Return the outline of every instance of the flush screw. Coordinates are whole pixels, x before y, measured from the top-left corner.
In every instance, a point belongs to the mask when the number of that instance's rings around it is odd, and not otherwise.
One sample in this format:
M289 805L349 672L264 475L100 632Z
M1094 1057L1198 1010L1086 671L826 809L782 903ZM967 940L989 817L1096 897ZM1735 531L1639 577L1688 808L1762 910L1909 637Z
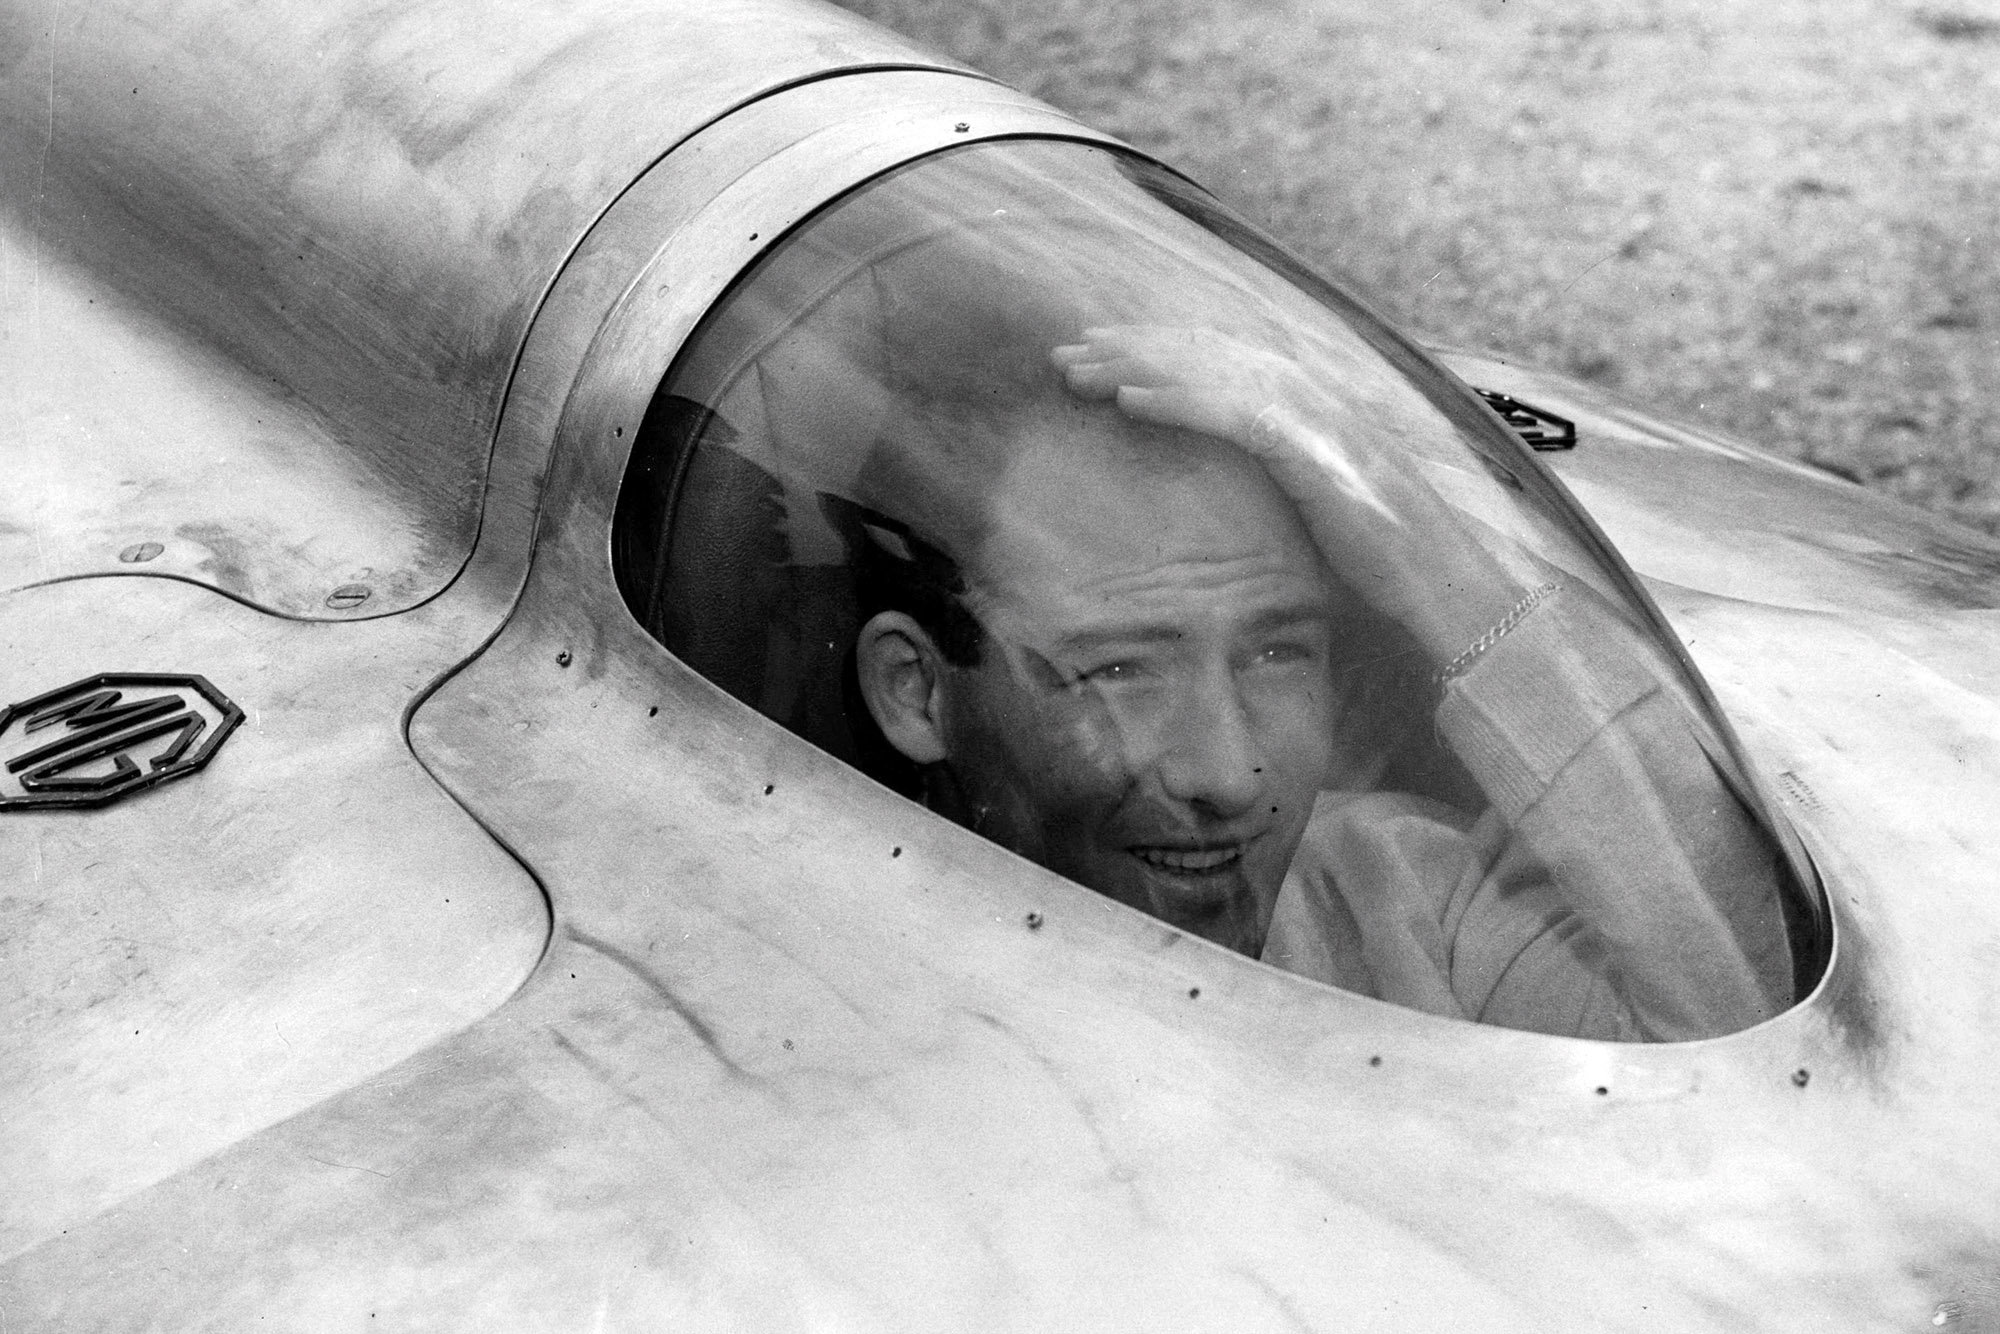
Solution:
M334 589L325 600L325 606L337 610L348 610L359 606L370 598L372 591L368 585L355 583L342 585Z

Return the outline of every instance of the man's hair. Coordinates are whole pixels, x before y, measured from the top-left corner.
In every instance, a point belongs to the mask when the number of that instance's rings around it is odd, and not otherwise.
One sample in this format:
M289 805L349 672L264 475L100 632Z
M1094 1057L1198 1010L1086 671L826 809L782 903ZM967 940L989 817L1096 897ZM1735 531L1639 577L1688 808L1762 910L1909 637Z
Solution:
M853 501L822 497L822 509L845 540L853 572L861 622L886 609L905 612L927 631L949 663L976 666L984 633L965 601L992 518L992 502L1026 433L1072 401L1064 384L1047 365L997 366L989 362L928 375L922 384L905 386L901 413L877 437L855 476Z
M1024 431L1070 398L1058 375L1048 365L970 360L946 368L934 362L921 384L904 384L902 413L877 438L855 476L853 499L821 493L819 507L846 547L856 606L856 629L886 610L905 613L925 632L947 664L961 668L980 665L988 636L970 604L971 578L992 520L992 501ZM914 797L922 791L922 771L884 737L860 690L854 647L849 645L842 671L842 697L859 768L894 790Z
M886 611L900 611L910 616L929 635L946 661L960 667L978 665L986 632L964 601L969 588L959 561L904 522L840 497L824 494L819 497L822 511L848 548L859 625Z
M958 667L979 666L989 637L975 610L985 548L1010 469L1028 455L1054 450L1064 464L1079 467L1078 483L1102 463L1178 473L1197 471L1216 442L1189 433L1134 423L1110 402L1089 402L1072 394L1052 368L1042 364L999 376L990 365L928 388L875 443L855 479L856 500L821 494L820 507L847 547L859 627L886 610L905 613L927 634L946 663ZM908 796L921 790L921 772L883 737L861 693L852 648L843 667L843 699L860 766L871 776Z
M844 498L822 493L818 503L848 549L858 629L886 610L907 613L931 639L947 662L957 666L975 666L980 662L985 632L964 601L968 588L959 562L904 522ZM858 768L903 795L915 798L922 792L922 770L890 743L873 716L859 685L857 643L849 643L842 662L841 696Z

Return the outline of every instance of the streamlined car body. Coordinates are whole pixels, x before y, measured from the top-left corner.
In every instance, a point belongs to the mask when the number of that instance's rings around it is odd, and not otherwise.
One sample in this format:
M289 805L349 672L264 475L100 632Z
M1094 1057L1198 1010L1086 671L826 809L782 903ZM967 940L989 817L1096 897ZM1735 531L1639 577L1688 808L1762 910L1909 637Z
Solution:
M1478 354L1437 356L1562 451L1496 455L1498 472L1551 508L1683 667L1694 710L1719 702L1717 759L1790 868L1797 994L1761 1023L1696 1041L1601 1042L1439 1017L1292 976L1107 900L921 808L746 704L659 642L618 580L620 492L661 381L759 260L833 203L914 163L1027 144L1141 162L1090 128L838 11L792 0L20 7L4 20L0 555L0 864L4 869L0 1321L7 1329L1968 1329L2000 1327L2000 905L2000 547L1809 469L1654 419L1580 385ZM765 618L730 584L695 608L761 643Z

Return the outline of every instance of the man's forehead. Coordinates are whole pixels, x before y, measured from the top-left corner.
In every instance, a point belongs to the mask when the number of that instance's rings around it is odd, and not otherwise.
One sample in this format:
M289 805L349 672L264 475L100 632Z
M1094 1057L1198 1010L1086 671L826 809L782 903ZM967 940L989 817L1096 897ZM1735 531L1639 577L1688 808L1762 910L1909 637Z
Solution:
M1133 420L1110 402L1087 401L1066 393L1051 401L1041 399L1021 405L1017 416L1005 425L1006 459L999 478L999 492L1042 484L1074 484L1097 487L1128 479L1161 480L1225 468L1232 455L1248 458L1232 445L1187 431Z
M1192 608L1153 607L1099 608L1095 615L1085 610L1074 623L1051 641L1051 648L1075 653L1116 646L1170 646L1188 642L1190 629L1185 616ZM1334 604L1323 588L1296 587L1262 603L1234 603L1215 609L1236 635L1253 637L1324 630L1335 621Z
M1255 460L1225 444L1194 439L1131 442L1129 438L1113 442L1042 439L1025 448L991 498L988 526L967 574L976 595L1027 612L1166 633L1186 615L1211 613L1220 598L1238 618L1327 615L1339 598L1333 582L1293 506Z

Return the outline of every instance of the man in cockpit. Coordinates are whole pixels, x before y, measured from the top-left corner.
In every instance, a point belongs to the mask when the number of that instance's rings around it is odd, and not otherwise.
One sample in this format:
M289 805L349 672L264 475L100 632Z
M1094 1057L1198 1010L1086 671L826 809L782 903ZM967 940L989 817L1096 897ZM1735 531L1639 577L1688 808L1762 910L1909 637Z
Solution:
M854 653L858 691L883 740L917 772L926 804L1061 874L1200 936L1324 982L1435 1013L1582 1037L1677 1039L1734 1031L1784 1007L1790 974L1767 848L1651 676L1610 657L1560 696L1543 692L1549 672L1576 674L1575 655L1553 650L1589 622L1591 607L1556 578L1525 586L1447 524L1423 523L1429 494L1338 445L1341 406L1318 398L1287 363L1209 334L1104 329L1053 353L1060 392L1023 394L1006 406L936 404L921 432L945 450L886 452L873 483L933 518L938 540L876 526L878 577ZM1425 663L1430 715L1486 797L1481 812L1375 786L1385 767L1353 664L1357 627L1396 624ZM1555 717L1546 699L1588 704Z

